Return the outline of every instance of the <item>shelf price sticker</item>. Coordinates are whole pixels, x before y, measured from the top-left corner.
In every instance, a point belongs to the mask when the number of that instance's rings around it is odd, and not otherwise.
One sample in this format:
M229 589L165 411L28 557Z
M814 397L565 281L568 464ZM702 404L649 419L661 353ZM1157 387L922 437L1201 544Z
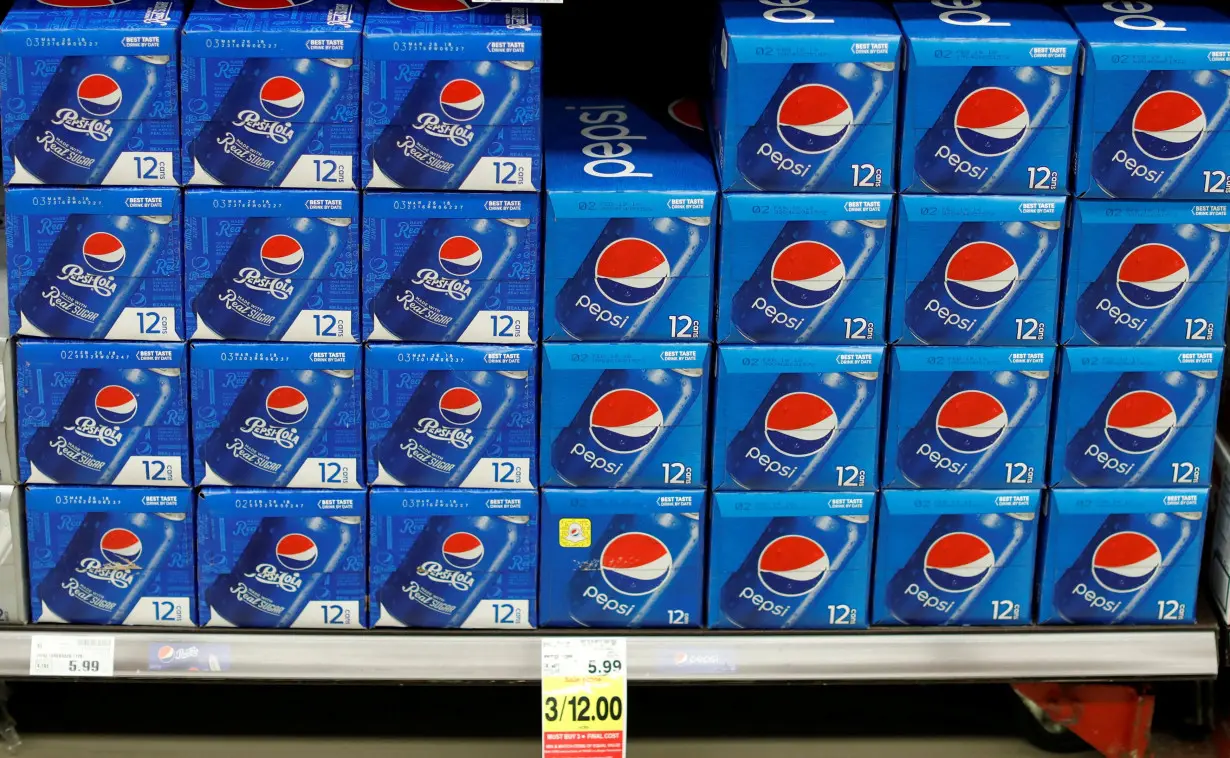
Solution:
M542 684L543 758L624 758L626 746L626 640L621 638L546 637L542 641Z
M114 654L115 636L96 634L71 635L58 633L42 634L31 635L30 676L78 677L111 677L114 673Z

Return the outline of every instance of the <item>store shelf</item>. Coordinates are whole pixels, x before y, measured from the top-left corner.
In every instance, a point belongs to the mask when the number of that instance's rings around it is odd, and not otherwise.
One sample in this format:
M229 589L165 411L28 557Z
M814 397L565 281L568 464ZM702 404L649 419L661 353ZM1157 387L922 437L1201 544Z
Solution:
M1086 629L886 630L833 634L776 634L652 633L627 634L629 677L634 681L794 681L1111 680L1215 677L1218 663L1216 625L1145 629ZM539 678L542 633L489 634L462 632L443 634L399 633L224 632L26 627L0 630L0 679L29 675L32 634L114 634L116 678L219 678L239 680L463 681L519 681ZM168 646L178 651L196 647L195 665L213 670L160 669L159 651Z

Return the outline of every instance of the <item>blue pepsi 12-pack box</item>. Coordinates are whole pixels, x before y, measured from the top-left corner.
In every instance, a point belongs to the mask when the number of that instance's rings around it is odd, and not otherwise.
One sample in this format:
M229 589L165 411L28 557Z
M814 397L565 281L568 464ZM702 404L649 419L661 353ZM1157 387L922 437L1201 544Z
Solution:
M879 484L878 447L882 398L884 347L723 346L718 349L713 424L712 484L714 490L788 491L875 490Z
M793 344L883 344L886 340L887 287L890 241L893 235L893 196L886 195L725 194L722 205L721 249L727 253L719 256L716 339L720 343Z
M710 67L714 78L713 135L723 190L786 193L885 192L894 189L898 81L900 77L901 33L890 12L878 3L858 0L836 4L819 0L722 0Z
M545 487L620 488L650 487L695 488L707 484L710 347L705 344L615 344L548 344L543 347L540 453L540 483Z
M1032 621L1038 520L1042 491L1030 490L966 490L960 491L886 490L882 493L877 529L872 623L878 625L953 626L986 625L1027 625Z
M1138 346L1224 345L1224 328L1230 260L1225 251L1230 242L1230 205L1176 201L1164 202L1079 200L1075 203L1068 257L1061 343L1068 345Z
M539 614L541 627L638 628L701 627L704 597L706 494L703 490L625 489L621 490L544 490L542 496Z
M263 188L357 189L360 104L360 51L364 4L329 0L273 2L266 0L201 0L195 4L184 25L181 93L184 184Z
M537 625L538 545L538 493L500 490L466 490L375 488L370 492L369 627L497 629L531 629Z
M0 113L4 184L179 186L179 34L185 6L173 0L131 0L127 2L81 2L77 0L16 0L0 26L0 50L3 54L3 106Z
M17 345L18 460L21 481L34 484L189 486L192 480L187 429L188 407L187 351L182 343L81 342L22 340Z
M365 528L367 493L320 490L273 491L266 489L203 488L198 494L198 612L201 626L256 628L362 628L366 620L367 580Z
M539 199L537 194L457 193L365 193L363 199L363 334L365 340L440 343L532 344L537 340L539 309Z
M717 234L717 184L711 157L699 149L697 140L681 137L679 125L667 126L628 101L611 99L548 99L545 111L547 188L545 222L543 340L601 342L710 339L713 297L714 245Z
M195 607L195 535L192 490L185 488L36 486L26 488L25 500L32 620L37 623L120 625L195 626L197 617Z
M534 347L370 344L365 348L367 476L370 484L438 488L535 489L537 478L537 353Z
M1050 491L1041 552L1038 583L1038 623L1101 624L1189 624L1194 622L1208 500L1208 490L1156 489L1123 490L1083 489Z
M279 190L193 189L185 192L185 299L188 304L187 329L191 340L241 340L271 342L358 342L359 296L359 197L357 192L314 190L287 192Z
M1080 347L1063 349L1054 419L1054 431L1050 461L1050 486L1061 487L1134 488L1143 487L1209 487L1223 356L1223 348L1148 347L1144 348Z
M371 0L363 35L362 183L364 187L420 190L535 191L541 187L541 101L542 39L541 18L527 6L474 3L463 0Z
M718 629L862 629L869 626L872 546L874 539L875 493L814 492L768 493L714 493L710 528L707 627Z
M1068 189L1080 44L1075 32L1060 12L1043 3L1000 0L903 0L893 4L907 41L908 61L903 102L899 186L902 192L950 194L1066 194Z
M1065 11L1085 44L1074 191L1077 196L1134 199L1198 199L1215 201L1230 192L1230 126L1227 122L1230 101L1230 19L1215 5L1162 4L1137 0L1111 0L1107 2L1065 6Z
M86 340L128 340L179 341L184 334L184 301L181 277L181 201L177 188L81 188L70 191L40 187L14 187L5 192L5 233L8 265L9 319L17 335Z
M897 243L894 252L894 273L890 341L897 344L954 345L1055 345L1058 337L1058 312L1067 198L914 195L902 197L899 206Z
M1026 350L1011 348L934 348L910 347L892 349L884 446L882 485L886 488L949 489L1008 489L1044 486L1056 348L1051 347Z
M222 343L199 342L192 345L192 423L196 485L247 486L286 488L360 489L365 486L362 457L363 441L361 347L357 345L299 345L272 343Z

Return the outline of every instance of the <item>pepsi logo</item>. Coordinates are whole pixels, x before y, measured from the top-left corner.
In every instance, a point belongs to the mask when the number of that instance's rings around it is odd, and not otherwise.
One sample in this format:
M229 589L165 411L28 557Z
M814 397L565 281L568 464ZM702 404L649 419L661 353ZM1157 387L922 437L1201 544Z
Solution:
M278 562L289 571L296 572L308 570L318 558L318 548L315 542L308 536L300 533L292 533L282 537L278 542L275 548L275 555Z
M797 535L786 535L771 541L760 554L757 565L760 581L769 590L778 595L790 597L804 595L815 589L820 583L831 566L829 558L821 545L808 537Z
M796 392L784 395L773 403L765 417L765 434L771 445L785 455L796 457L811 456L821 451L833 438L837 429L837 415L832 406L821 396L805 392Z
M775 258L772 266L771 283L774 290L781 299L792 306L803 308L815 308L826 303L836 295L846 278L846 268L838 253L827 245L818 242L805 240L793 243L782 250Z
M1008 414L998 399L988 393L976 390L967 390L952 395L940 407L936 420L936 432L941 441L952 450L962 453L976 453L992 447L1004 434L1008 425Z
M650 445L658 437L664 422L663 415L657 403L649 395L634 389L616 389L605 394L594 404L589 420L591 437L603 448L615 453L629 453L639 451Z
M1134 113L1132 125L1133 138L1138 148L1151 158L1164 161L1175 160L1189 154L1200 141L1207 127L1207 117L1199 102L1186 93L1168 90L1155 93L1144 100Z
M260 100L262 108L274 119L283 120L290 119L299 113L305 103L305 94L303 88L294 80L285 76L275 76L265 81L260 90Z
M64 8L92 8L107 7L122 4L128 0L39 0L40 3L51 7Z
M481 398L472 390L465 387L454 387L445 391L441 396L439 402L439 411L442 418L450 424L457 426L464 426L472 424L477 421L482 411Z
M277 424L287 426L297 423L305 417L309 409L308 399L304 393L295 387L287 386L278 386L268 394L266 401L266 410L269 417Z
M112 566L129 566L135 568L142 552L142 543L137 534L127 528L112 528L103 534L100 541L100 551L106 563Z
M1177 415L1172 405L1164 396L1150 391L1139 390L1124 394L1111 405L1105 421L1105 433L1108 440L1114 447L1126 453L1139 454L1155 450L1166 442L1177 426Z
M111 115L120 107L122 100L122 91L118 83L107 75L95 73L87 76L77 86L77 96L78 102L82 109L91 115L101 118Z
M458 277L465 277L474 274L482 264L482 250L476 241L464 236L455 236L446 239L440 247L438 253L439 262L442 269L451 276Z
M980 156L991 157L1002 155L1016 147L1023 139L1029 128L1030 116L1024 103L1014 92L993 86L975 90L965 97L958 107L954 116L954 124L956 135L965 148Z
M644 595L654 592L668 581L672 568L672 557L666 545L655 536L638 531L617 535L604 548L600 558L600 569L604 580L613 590L626 595Z
M637 238L622 238L611 243L599 254L595 267L595 283L600 292L612 302L623 305L638 305L649 301L663 291L670 279L671 272L669 262L664 253L653 243Z
M173 646L167 645L163 645L158 649L157 654L158 660L164 663L172 661L174 659L176 650Z
M119 238L107 232L96 232L89 235L83 243L82 251L83 259L89 267L102 273L111 273L122 267L126 258L126 250Z
M464 532L457 532L450 535L445 539L441 549L446 563L458 569L467 570L475 568L482 560L484 556L484 545L478 537L470 533Z
M669 117L678 124L700 131L705 131L705 125L700 100L685 97L676 100L668 105L667 110Z
M1008 250L997 244L980 241L966 244L953 253L945 267L945 287L951 298L960 305L974 309L988 308L1003 302L1012 291L1019 278L1019 270L1015 260Z
M480 114L485 104L485 96L480 86L470 80L462 79L455 79L445 84L440 93L439 100L441 110L448 119L457 122L467 122L472 120Z
M137 398L133 392L126 387L119 385L109 385L99 390L95 398L95 405L97 416L105 423L113 425L123 424L133 419L138 409Z
M963 593L974 589L988 577L995 563L995 556L989 544L977 535L965 532L953 532L940 537L929 547L924 559L924 572L929 582L938 589L948 592Z
M777 118L778 134L787 145L797 151L812 154L823 153L836 148L853 129L853 110L841 92L829 86L818 84L806 84L795 89L786 95L778 109Z
M1108 591L1119 593L1135 592L1145 587L1160 570L1162 563L1162 554L1156 543L1146 535L1136 532L1118 532L1107 537L1095 549L1092 559L1092 573L1097 582Z
M267 238L260 248L260 259L263 267L268 271L276 276L289 276L300 268L305 258L305 253L301 244L295 239L287 235L278 234Z
M1135 306L1148 309L1160 308L1174 301L1184 289L1190 277L1189 269L1183 256L1174 248L1160 243L1148 243L1132 249L1122 260L1117 270L1117 286L1120 293L1127 302Z
M288 9L311 2L313 0L217 0L218 4L225 7L242 10L273 10Z
M439 13L446 12L453 12L470 10L485 3L473 2L466 0L389 0L390 5L407 11Z

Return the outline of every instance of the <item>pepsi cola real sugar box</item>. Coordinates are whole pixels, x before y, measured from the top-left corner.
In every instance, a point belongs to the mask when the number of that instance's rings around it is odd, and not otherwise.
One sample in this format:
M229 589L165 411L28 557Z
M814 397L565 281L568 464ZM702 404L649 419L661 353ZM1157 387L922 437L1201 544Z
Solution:
M179 33L185 6L172 0L84 3L71 0L16 0L0 27L0 46L3 50L3 103L0 134L4 184L93 185L148 185L179 186Z
M366 618L365 494L326 490L272 491L265 489L203 488L198 495L198 610L201 626L268 628L362 628Z
M140 340L179 341L184 333L181 273L181 204L178 190L169 188L81 188L69 192L59 189L15 186L6 193L5 209L10 321L18 335L90 340Z
M537 338L539 305L539 202L537 194L455 193L368 193L364 194L363 259L363 332L365 339L427 343L532 344Z
M385 488L374 488L370 495L371 524L370 561L370 627L529 629L537 625L536 602L538 575L538 495L536 491L473 490L469 491Z
M1140 199L1166 198L1215 200L1230 194L1230 124L1226 123L1230 105L1230 20L1216 3L1207 7L1126 0L1064 7L1085 44L1075 183L1077 196ZM1147 48L1153 55L1140 55Z
M540 605L540 624L545 627L639 628L644 627L699 627L702 622L706 503L704 490L549 490L543 490Z
M21 480L30 483L105 485L189 486L192 481L187 433L188 393L186 351L185 345L117 342L76 342L20 340L17 347L18 456Z
M874 2L855 0L836 4L819 0L723 0L711 66L714 77L714 138L723 190L783 193L884 192L894 189L896 127L901 32L888 10Z
M25 495L28 546L30 593L33 621L43 623L194 626L196 622L194 558L195 537L192 490L183 488L29 486Z
M526 7L440 0L373 0L368 7L363 46L362 170L364 187L424 190L536 191L541 185L541 19Z
M546 107L547 151L547 193L543 339L549 341L707 340L711 337L713 250L716 235L717 186L711 157L699 150L696 140L681 136L679 125L666 126L627 101L616 98L599 100L549 100Z
M397 485L417 487L535 489L537 473L537 356L535 347L412 345L368 345L366 349L367 475L372 485Z
M359 288L359 198L357 192L309 190L294 193L277 190L198 190L185 192L185 298L189 306L187 318L188 333L193 340L243 340L277 342L356 342L358 338Z
M185 184L267 188L286 187L332 189L357 188L359 133L360 39L363 22L363 4L328 0L273 2L263 0L204 0L196 3L185 24L183 36L182 145Z
M192 426L197 485L357 489L365 486L362 462L361 358L359 345L292 345L272 343L197 343L192 344Z
M908 72L902 106L902 142L900 154L900 189L913 193L966 194L1067 194L1079 43L1075 32L1059 12L1044 4L991 0L906 0L893 4L908 43Z

